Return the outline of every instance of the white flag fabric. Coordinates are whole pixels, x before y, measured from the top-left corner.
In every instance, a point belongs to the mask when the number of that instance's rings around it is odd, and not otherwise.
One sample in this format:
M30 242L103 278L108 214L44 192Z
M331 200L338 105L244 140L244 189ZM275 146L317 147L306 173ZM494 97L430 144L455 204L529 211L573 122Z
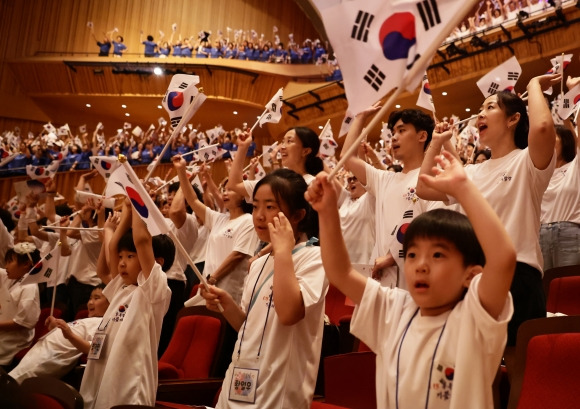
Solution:
M50 122L48 123L43 125L44 130L48 132L49 133L56 133L57 131L57 130Z
M333 136L332 128L330 123L328 123L322 130L319 136L319 140L327 139L332 138L330 139L334 139Z
M58 128L57 133L58 136L67 136L70 131L69 125L67 124L64 125Z
M331 137L320 140L320 145L319 152L322 157L331 157L335 155L335 151L338 146L337 142Z
M105 195L111 197L120 194L128 197L136 211L145 223L150 234L153 236L161 234L165 234L170 230L163 216L145 189L128 162L120 164L117 168L111 175L107 184Z
M560 55L550 59L552 65L552 69L548 70L546 74L558 74L563 73L571 62L574 54L565 54L564 56ZM553 91L553 87L549 87L544 93L548 95L552 95Z
M262 155L262 162L264 167L272 167L273 163L273 162L275 158L272 158L272 153L278 144L277 140L274 144L270 145L263 145L262 150L263 154ZM231 151L230 154L231 156Z
M65 281L65 274L59 274L59 269L60 251L61 247L57 245L43 258L23 277L21 282L23 285L27 284L50 283L50 286L54 286L55 278L56 276L57 285Z
M133 128L132 133L135 137L139 137L143 134L143 130L139 126L135 126L137 127Z
M95 201L102 201L105 208L113 209L115 204L115 198L109 198L96 194L79 190L75 190L75 201L83 204L87 202L88 199L92 199Z
M259 122L260 128L265 123L278 123L281 118L281 114L283 93L283 88L280 88L265 107L267 111L260 119Z
M416 103L417 106L422 107L435 113L435 109L433 100L430 86L428 78L426 72L423 77L419 94L418 99Z
M60 161L53 161L46 167L30 165L26 165L26 170L27 174L31 179L35 180L53 178L56 174L58 170L59 164L60 166Z
M254 173L254 177L255 182L260 180L266 176L266 173L260 162L255 163ZM250 172L248 170L244 172L243 177L244 180L248 180Z
M121 165L116 157L104 156L91 156L91 162L94 168L102 175L105 180L108 180L109 176Z
M557 104L557 114L564 120L568 118L577 108L580 101L580 83L570 90L562 97L562 101Z
M354 119L354 115L351 111L347 110L344 118L342 122L340 131L339 132L339 138L340 138L347 134L350 128L351 124Z
M123 128L124 130L131 129L132 125L130 124L132 123L124 122Z
M390 144L392 139L392 132L387 122L382 123L382 128L381 132L380 137L385 143Z
M159 155L157 155L147 167L147 171L149 172L157 166L157 163L159 159Z
M477 81L477 85L483 94L485 98L495 94L500 91L506 91L513 92L516 83L522 73L522 69L515 56L513 56L492 70Z
M183 123L187 123L199 108L206 98L205 94L200 94L196 86L199 82L199 77L194 75L177 74L173 76L162 102L163 106L169 114L171 125L174 129L183 119ZM191 106L194 101L195 99L195 105Z
M84 125L79 126L79 131L82 135L83 134L87 132L87 128L86 124L82 124Z
M220 134L218 127L213 129L209 129L205 131L205 133L209 139L209 143L212 144L216 143Z
M197 188L202 194L204 193L204 189L203 189L201 181L199 177L199 175L196 175L191 182L192 186Z
M453 0L389 0L361 0L351 1L329 0L313 0L321 16L341 69L350 110L355 113L359 113L400 85L418 59L428 50L442 33L452 20L456 21L459 10L465 5L465 1ZM413 78L408 78L407 90L413 92L421 78L420 74ZM421 62L418 73L423 73L431 59L428 55ZM475 4L474 0L467 1Z

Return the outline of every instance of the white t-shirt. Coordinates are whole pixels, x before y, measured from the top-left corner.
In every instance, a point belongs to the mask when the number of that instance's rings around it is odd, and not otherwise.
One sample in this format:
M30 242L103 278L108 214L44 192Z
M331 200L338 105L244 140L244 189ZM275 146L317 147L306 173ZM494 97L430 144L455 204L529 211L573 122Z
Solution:
M375 197L369 193L365 193L359 198L355 200L347 198L339 208L340 221L342 233L351 262L357 264L368 264L375 242Z
M82 353L67 340L59 328L54 328L37 342L23 358L18 365L9 374L19 383L28 378L39 376L51 376L60 378L68 373L76 364ZM101 317L92 317L78 320L68 323L74 333L89 342L92 340L93 335L102 319Z
M175 235L187 252L188 254L192 252L198 236L197 222L194 215L187 214L183 225L179 228L176 227L172 220L167 218L165 219L170 229ZM187 281L184 271L188 263L188 259L176 250L174 263L166 273L168 279L183 281L183 282Z
M231 363L226 373L221 393L216 408L242 408L253 407L262 409L277 408L309 408L314 390L320 357L324 318L324 301L328 286L320 256L320 248L311 246L303 247L305 243L298 243L292 257L296 274L305 306L305 317L299 322L290 326L280 324L274 309L276 299L272 298L272 303L268 314L269 301L273 283L273 274L265 281L274 268L274 256L263 256L253 262L244 289L241 305L243 311L248 312L253 290L257 281L254 296L256 300L247 317L245 332L243 323L239 332ZM230 386L234 367L241 365L248 359L259 372L255 404L251 405L228 400ZM240 362L238 360L238 352L241 340ZM256 360L258 349L260 349L260 358Z
M254 228L251 214L245 214L232 220L228 214L223 214L206 208L205 225L210 231L208 240L204 271L204 275L212 274L222 263L231 252L236 251L247 255L251 257L258 243L258 238ZM217 286L230 294L238 304L241 298L244 280L248 272L248 259L240 262L229 274L218 281Z
M429 386L429 408L470 409L488 409L493 407L492 386L507 340L507 325L513 312L511 294L506 300L504 308L497 320L488 315L480 303L477 291L481 275L474 277L464 300L460 301L450 312L438 317L422 317L415 302L407 291L382 287L372 279L368 279L361 303L355 307L350 330L377 354L376 378L377 408L395 408L397 383L397 358L402 340L399 368L399 409L424 407ZM429 368L433 365L431 380L429 384ZM403 335L408 325L409 329L403 340ZM438 343L437 351L434 357L435 347Z
M5 255L9 248L13 248L14 243L14 239L12 235L7 231L7 229L0 219L0 268L5 268Z
M540 219L542 224L562 221L566 221L580 224L580 161L578 158L580 154L580 145L577 151L576 157L570 162L564 165L559 168L555 169L543 197L541 207L541 215Z
M403 272L404 262L404 256L402 252L404 233L409 224L418 216L424 212L444 205L418 198L416 192L417 181L420 169L418 168L405 173L396 173L377 169L366 163L366 190L376 198L376 207L375 226L376 242L371 257L367 262L372 265L377 257L384 256L390 251L397 265L384 270L381 282L385 285L390 282L398 275L398 287L407 288Z
M517 261L522 262L542 271L543 260L539 242L540 218L540 210L542 199L555 167L555 155L553 155L550 165L544 171L535 168L527 148L523 150L517 149L501 158L488 160L480 164L466 165L465 171L497 214L513 242L517 253Z
M198 237L196 241L192 251L190 255L194 263L202 262L205 261L207 250L207 244L210 232L211 231L204 226L206 225L201 225L195 220L196 224L198 233Z
M163 318L169 307L171 291L167 285L167 278L160 265L155 264L148 279L140 273L138 277L138 285L124 285L120 275L111 280L103 291L110 304L95 334L106 333L106 339L98 360L89 359L86 368L80 390L85 403L85 409L108 409L113 406L123 404L138 404L154 406L155 402L158 372L157 361L157 352Z
M22 285L15 280L8 279L6 269L0 269L0 321L12 321L24 327L14 331L0 331L0 365L6 365L10 364L14 356L21 350L29 346L34 337L35 327L38 321L40 314L40 306L38 285L34 284Z
M72 252L70 256L69 267L69 274L75 277L78 282L85 284L95 286L101 282L96 273L96 266L102 243L97 231L92 231L80 230L81 239L79 243L71 248Z

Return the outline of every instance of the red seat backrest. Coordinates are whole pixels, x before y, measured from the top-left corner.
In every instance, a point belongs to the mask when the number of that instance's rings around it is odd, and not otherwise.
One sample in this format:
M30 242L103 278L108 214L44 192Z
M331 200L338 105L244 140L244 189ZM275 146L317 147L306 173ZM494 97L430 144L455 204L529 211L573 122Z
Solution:
M580 376L578 376L578 368L580 368L580 333L559 333L534 336L528 343L525 368L521 392L518 403L517 409L569 408L578 407L580 400Z
M325 302L325 313L329 318L329 319L332 324L339 325L341 317L348 315L352 315L355 307L351 306L345 305L346 298L337 288L330 284L326 297Z
M167 363L177 368L180 378L193 379L199 379L208 378L210 371L217 349L221 327L221 323L219 319L210 316L194 315L180 317L168 347L159 361L160 363Z
M580 276L570 276L568 277L564 277L556 278L551 281L546 305L547 311L554 313L558 312L568 315L580 315Z

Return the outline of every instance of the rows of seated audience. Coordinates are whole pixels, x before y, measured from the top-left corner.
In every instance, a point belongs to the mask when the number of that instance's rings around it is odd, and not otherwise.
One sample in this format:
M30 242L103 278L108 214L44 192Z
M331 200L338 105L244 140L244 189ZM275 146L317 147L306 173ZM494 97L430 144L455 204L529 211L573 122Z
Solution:
M352 334L377 354L375 374L386 382L376 392L376 407L395 407L400 396L413 408L431 399L451 402L452 407L491 407L492 385L506 347L514 347L520 323L547 315L541 279L544 270L567 265L580 265L578 242L580 223L578 145L577 129L570 119L555 127L542 91L561 81L559 75L547 74L529 80L527 104L515 94L503 91L486 98L470 132L458 131L446 120L436 124L430 115L414 108L391 112L388 122L393 137L373 147L367 142L329 179L328 161L321 159L321 142L314 130L298 126L286 132L272 156L267 175L243 174L248 156L256 163L258 150L249 131L224 131L207 140L233 153L226 180L214 180L209 162L193 172L201 179L201 187L192 186L183 155L199 147L201 133L189 128L175 141L162 161L171 161L179 181L158 189L145 180L143 188L153 204L134 195L141 191L122 179L115 179L131 199L118 198L110 203L100 195L90 197L92 180L105 175L89 166L90 156L125 154L130 165L149 164L158 156L170 132L164 125L133 133L130 126L108 139L100 126L92 133L56 135L49 126L37 135L24 136L16 129L2 135L3 148L19 166L6 169L14 173L26 164L47 165L67 149L62 169L80 169L74 204L59 197L54 179L46 179L43 196L32 192L2 203L0 231L0 365L19 382L37 375L61 376L74 369L82 353L88 357L79 391L87 408L107 408L117 404L155 404L158 359L176 352L170 347L177 317L184 304L203 306L226 319L238 340L221 353L234 361L222 372L223 384L216 408L239 407L238 402L255 402L256 407L278 407L280 402L289 402L290 407L309 408L315 392L319 360L329 338L324 326L324 312L336 324L346 302L356 305L349 325ZM59 253L56 288L41 284L26 284L55 254ZM380 106L376 104L357 114L345 139L344 148L351 146ZM415 388L416 371L421 373L419 385L426 385L439 347L446 352L432 393ZM38 341L39 316L54 302L62 317L46 317L49 335ZM167 233L152 236L149 215L160 211ZM178 377L180 369L164 363L163 368ZM568 89L580 84L580 77L566 80ZM469 381L452 378L455 370ZM195 360L193 353L175 360ZM38 342L23 357L21 351L34 343ZM88 319L78 314L86 306ZM175 239L184 247L177 253Z

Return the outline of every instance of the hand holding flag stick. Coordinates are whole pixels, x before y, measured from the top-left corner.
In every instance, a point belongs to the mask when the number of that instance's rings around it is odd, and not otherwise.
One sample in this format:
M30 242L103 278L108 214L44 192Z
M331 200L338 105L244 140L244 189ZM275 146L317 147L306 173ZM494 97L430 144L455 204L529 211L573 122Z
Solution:
M475 118L477 118L478 115L475 114L471 116L465 119L464 119L452 124L454 127L458 126Z
M267 122L278 123L281 117L281 112L283 93L283 88L280 88L265 107L265 109L261 116L260 116L250 130L250 134L255 129L258 124L262 125L262 124Z
M420 78L418 74L425 70L426 66L445 39L448 35L472 9L475 3L473 0L468 0L460 4L457 9L444 24L443 28L437 31L436 35L429 39L432 41L429 44L414 62L411 68L404 74L402 79L395 91L389 98L381 109L371 121L367 127L352 144L347 151L343 154L341 159L336 166L328 176L329 180L335 176L338 170L342 168L349 157L355 154L361 141L367 137L369 131L379 124L380 121L385 115L403 91L415 80ZM325 27L328 33L328 28L325 21ZM345 78L345 82L349 79Z
M110 177L110 182L107 187L107 196L112 196L119 194L129 197L132 205L145 223L151 235L163 234L167 234L173 241L177 251L183 256L191 267L205 289L209 292L209 286L205 277L200 273L192 259L175 234L169 227L160 211L157 207L134 171L127 161L125 155L119 155L119 161L121 164ZM223 307L218 305L219 310L223 313Z

